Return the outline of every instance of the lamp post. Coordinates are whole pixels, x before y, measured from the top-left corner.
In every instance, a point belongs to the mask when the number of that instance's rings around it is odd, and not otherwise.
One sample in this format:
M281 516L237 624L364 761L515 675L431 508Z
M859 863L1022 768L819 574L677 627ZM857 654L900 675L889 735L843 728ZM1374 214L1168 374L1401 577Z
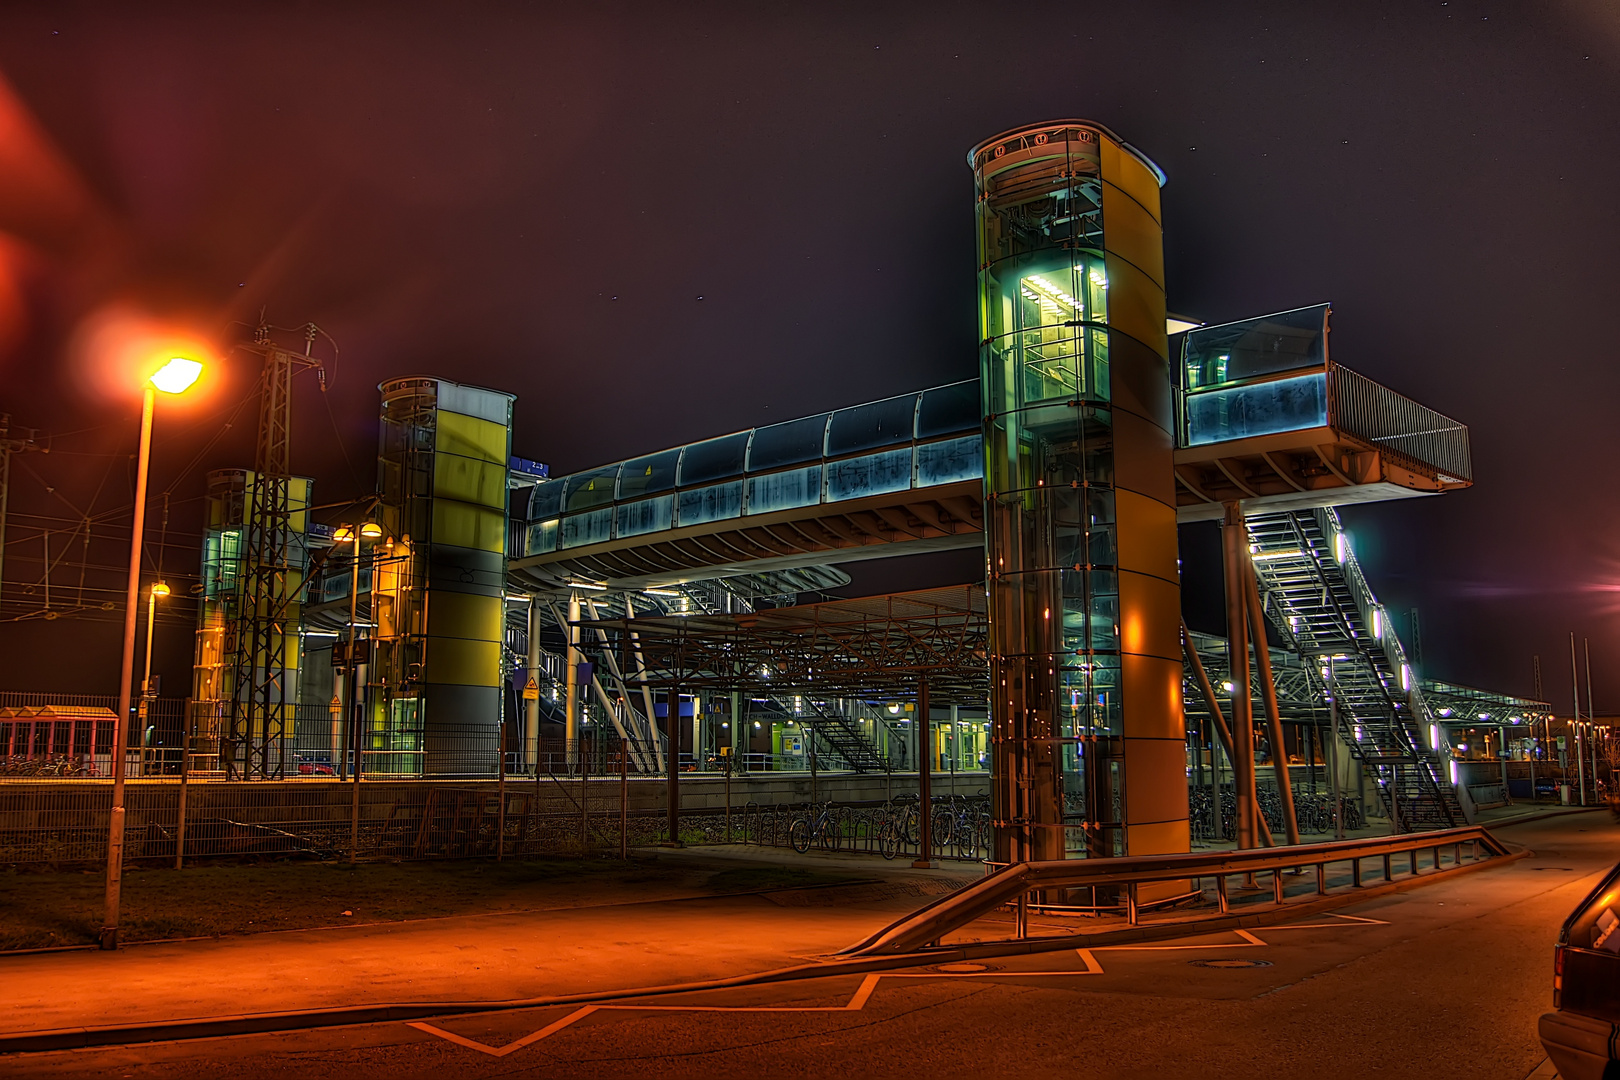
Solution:
M350 863L357 862L358 830L363 749L362 718L356 711L356 700L359 695L358 665L356 661L356 645L358 586L362 542L376 541L384 535L381 525L368 521L357 526L343 525L334 534L334 541L352 543L350 606L344 673L347 677L348 700L345 713L349 720L350 737L348 742L353 752ZM374 614L377 606L373 603L372 607Z
M156 598L169 596L172 592L165 582L160 580L153 583L149 589L144 667L141 700L138 710L141 728L141 748L140 771L142 776L146 775L149 735L151 728L151 706L155 696L151 677L152 654Z
M112 763L113 792L110 816L104 914L99 943L102 950L115 950L117 946L125 815L124 798L124 770L134 662L139 577L152 424L157 390L176 396L193 386L203 368L197 360L174 357L144 382L131 546L126 588L125 618L120 672L118 716L115 725Z

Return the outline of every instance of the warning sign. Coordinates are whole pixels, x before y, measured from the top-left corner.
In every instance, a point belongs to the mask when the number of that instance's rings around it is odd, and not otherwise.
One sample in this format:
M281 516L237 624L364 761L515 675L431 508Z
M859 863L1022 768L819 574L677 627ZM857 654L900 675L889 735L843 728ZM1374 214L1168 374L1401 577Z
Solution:
M539 700L539 688L535 678L531 676L524 687L522 694L524 701Z

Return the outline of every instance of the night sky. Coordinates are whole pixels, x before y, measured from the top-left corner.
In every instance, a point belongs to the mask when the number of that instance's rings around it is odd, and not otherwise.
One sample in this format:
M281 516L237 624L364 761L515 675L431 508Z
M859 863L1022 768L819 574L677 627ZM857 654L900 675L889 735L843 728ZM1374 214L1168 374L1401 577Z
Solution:
M1335 359L1472 426L1476 486L1467 492L1344 512L1374 586L1393 610L1421 609L1425 675L1529 694L1532 654L1541 654L1548 696L1568 711L1568 631L1591 637L1599 712L1620 706L1610 660L1620 651L1614 351L1620 110L1620 14L1609 4L1453 3L856 5L6 4L0 20L0 340L0 411L54 436L51 453L18 456L3 617L16 620L41 602L41 529L58 530L53 558L86 514L98 524L90 562L115 568L131 495L137 394L95 365L106 330L154 318L226 347L263 308L272 324L318 323L341 347L326 400L306 375L296 401L294 469L316 478L318 502L339 502L372 489L378 380L406 373L441 375L517 393L515 451L567 471L710 435L975 375L971 145L1009 127L1070 115L1106 123L1163 167L1170 309L1211 322L1331 300ZM152 488L172 495L165 571L183 585L194 570L203 469L252 464L253 403L222 428L257 376L240 354L217 369L197 401L160 409ZM0 624L0 688L113 689L118 612ZM1212 629L1213 528L1183 529L1191 617ZM177 601L159 632L168 694L189 682L189 606ZM55 602L79 579L72 552L51 578Z

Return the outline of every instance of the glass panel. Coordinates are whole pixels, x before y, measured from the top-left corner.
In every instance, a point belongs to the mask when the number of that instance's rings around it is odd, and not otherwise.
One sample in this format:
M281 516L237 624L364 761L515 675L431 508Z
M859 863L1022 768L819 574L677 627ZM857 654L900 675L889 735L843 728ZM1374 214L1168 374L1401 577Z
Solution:
M913 439L918 394L910 394L837 411L832 414L827 436L827 453L829 457L859 452Z
M742 474L744 470L744 458L750 432L742 432L689 445L684 450L679 473L679 485L684 487Z
M615 484L619 468L617 464L572 475L563 479L565 487L564 509L571 512L589 509L611 503L614 498Z
M924 391L918 408L916 430L917 438L923 438L981 430L980 380L974 379Z
M556 548L559 524L557 519L531 524L527 531L525 554L531 555L554 551Z
M620 466L618 499L636 498L643 495L672 490L675 484L675 473L680 454L680 449L673 449L627 461Z
M821 467L816 465L803 468L748 478L748 514L756 514L817 504L821 496Z
M1326 373L1315 374L1189 395L1185 399L1189 446L1323 426L1327 424Z
M619 505L617 509L617 537L635 536L668 529L672 527L674 496L667 495Z
M894 491L906 490L911 484L912 462L912 449L904 448L828 464L828 502L857 498Z
M571 515L562 519L561 530L561 547L566 548L582 546L610 539L613 519L613 507L606 507L584 513Z
M918 487L984 478L983 438L979 434L921 445L916 448L917 459Z
M561 511L561 502L564 485L560 479L538 484L531 490L527 511L527 519L531 522L547 520L556 517Z
M728 483L679 492L679 526L686 527L712 521L738 517L742 514L742 481Z
M823 446L828 413L755 429L748 455L748 470L753 471L777 468L819 460L823 455Z
M1286 371L1326 365L1326 333L1329 305L1323 304L1231 323L1191 330L1185 335L1183 349L1184 388L1189 391Z

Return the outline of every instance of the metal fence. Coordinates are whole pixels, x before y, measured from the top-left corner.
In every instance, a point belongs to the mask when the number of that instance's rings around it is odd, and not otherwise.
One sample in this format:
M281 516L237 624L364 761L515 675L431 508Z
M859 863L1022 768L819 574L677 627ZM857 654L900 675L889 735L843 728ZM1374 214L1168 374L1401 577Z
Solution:
M1436 470L1458 481L1472 480L1471 454L1467 426L1422 405L1366 377L1334 363L1328 365L1328 387L1331 422L1335 428L1376 444L1390 457L1427 471Z

